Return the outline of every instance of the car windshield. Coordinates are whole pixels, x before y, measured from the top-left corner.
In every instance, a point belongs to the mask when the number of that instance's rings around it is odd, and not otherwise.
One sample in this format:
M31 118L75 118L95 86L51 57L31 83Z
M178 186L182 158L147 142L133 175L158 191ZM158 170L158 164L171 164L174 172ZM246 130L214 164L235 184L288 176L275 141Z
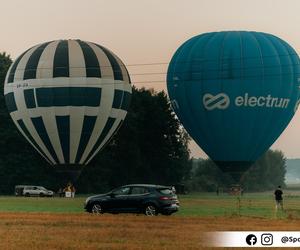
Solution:
M172 195L173 193L173 191L169 188L162 188L158 189L158 192L162 193L160 194L168 195Z

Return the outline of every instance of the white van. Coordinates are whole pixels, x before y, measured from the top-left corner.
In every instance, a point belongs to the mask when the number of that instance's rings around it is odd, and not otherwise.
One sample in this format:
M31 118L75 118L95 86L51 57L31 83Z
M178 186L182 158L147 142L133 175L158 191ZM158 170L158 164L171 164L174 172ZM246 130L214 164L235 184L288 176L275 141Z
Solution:
M41 186L23 186L23 196L27 196L28 197L32 196L47 197L53 197L54 193L54 192L45 188Z

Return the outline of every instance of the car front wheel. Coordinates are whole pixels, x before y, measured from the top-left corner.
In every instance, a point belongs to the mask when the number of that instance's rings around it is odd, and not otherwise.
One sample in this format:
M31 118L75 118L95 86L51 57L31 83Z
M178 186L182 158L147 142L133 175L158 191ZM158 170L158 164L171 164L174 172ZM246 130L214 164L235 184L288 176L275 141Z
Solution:
M91 211L92 213L97 214L102 214L103 212L103 210L100 204L98 203L94 203L96 204L93 204Z
M154 205L150 204L148 205L146 205L144 212L146 216L156 216L158 214L157 209Z

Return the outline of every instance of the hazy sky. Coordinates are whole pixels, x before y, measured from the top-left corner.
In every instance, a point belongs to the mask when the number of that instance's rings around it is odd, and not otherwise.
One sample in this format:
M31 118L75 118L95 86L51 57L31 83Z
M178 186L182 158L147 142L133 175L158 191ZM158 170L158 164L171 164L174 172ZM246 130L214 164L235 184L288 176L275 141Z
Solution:
M299 54L300 48L300 0L253 0L249 1L239 0L129 0L109 0L105 1L99 0L16 0L11 1L0 0L1 13L0 18L1 29L0 42L0 51L6 51L15 59L18 55L31 46L48 40L75 38L95 42L105 46L118 55L128 67L129 72L135 85L165 89L165 81L167 65L176 49L185 41L195 35L206 32L225 30L255 30L274 34L285 40L295 48ZM289 126L272 147L274 149L280 149L289 157L300 157L300 109ZM205 155L194 142L191 146L192 155L196 157ZM152 84L146 84L141 82L152 82ZM141 65L155 63L156 65Z

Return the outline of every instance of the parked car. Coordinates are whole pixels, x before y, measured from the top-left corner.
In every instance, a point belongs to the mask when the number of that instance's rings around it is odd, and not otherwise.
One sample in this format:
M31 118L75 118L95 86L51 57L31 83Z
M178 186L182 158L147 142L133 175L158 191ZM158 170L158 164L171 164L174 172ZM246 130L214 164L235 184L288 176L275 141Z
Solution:
M22 195L25 196L29 197L31 196L48 197L52 197L54 194L54 192L45 188L41 186L29 186L25 185L23 186L19 185L15 187L15 192L16 196L21 195L21 189L22 191Z
M15 196L23 196L23 192L25 185L16 185L15 188Z
M171 187L157 185L143 184L134 184L130 185L126 185L115 189L105 194L101 194L89 197L86 199L84 208L87 212L94 213L103 213L107 212L112 213L119 213L123 212L132 213L143 213L148 216L152 216L156 215L160 213L164 215L170 215L173 213L178 211L179 207L179 202L176 194L172 191Z

